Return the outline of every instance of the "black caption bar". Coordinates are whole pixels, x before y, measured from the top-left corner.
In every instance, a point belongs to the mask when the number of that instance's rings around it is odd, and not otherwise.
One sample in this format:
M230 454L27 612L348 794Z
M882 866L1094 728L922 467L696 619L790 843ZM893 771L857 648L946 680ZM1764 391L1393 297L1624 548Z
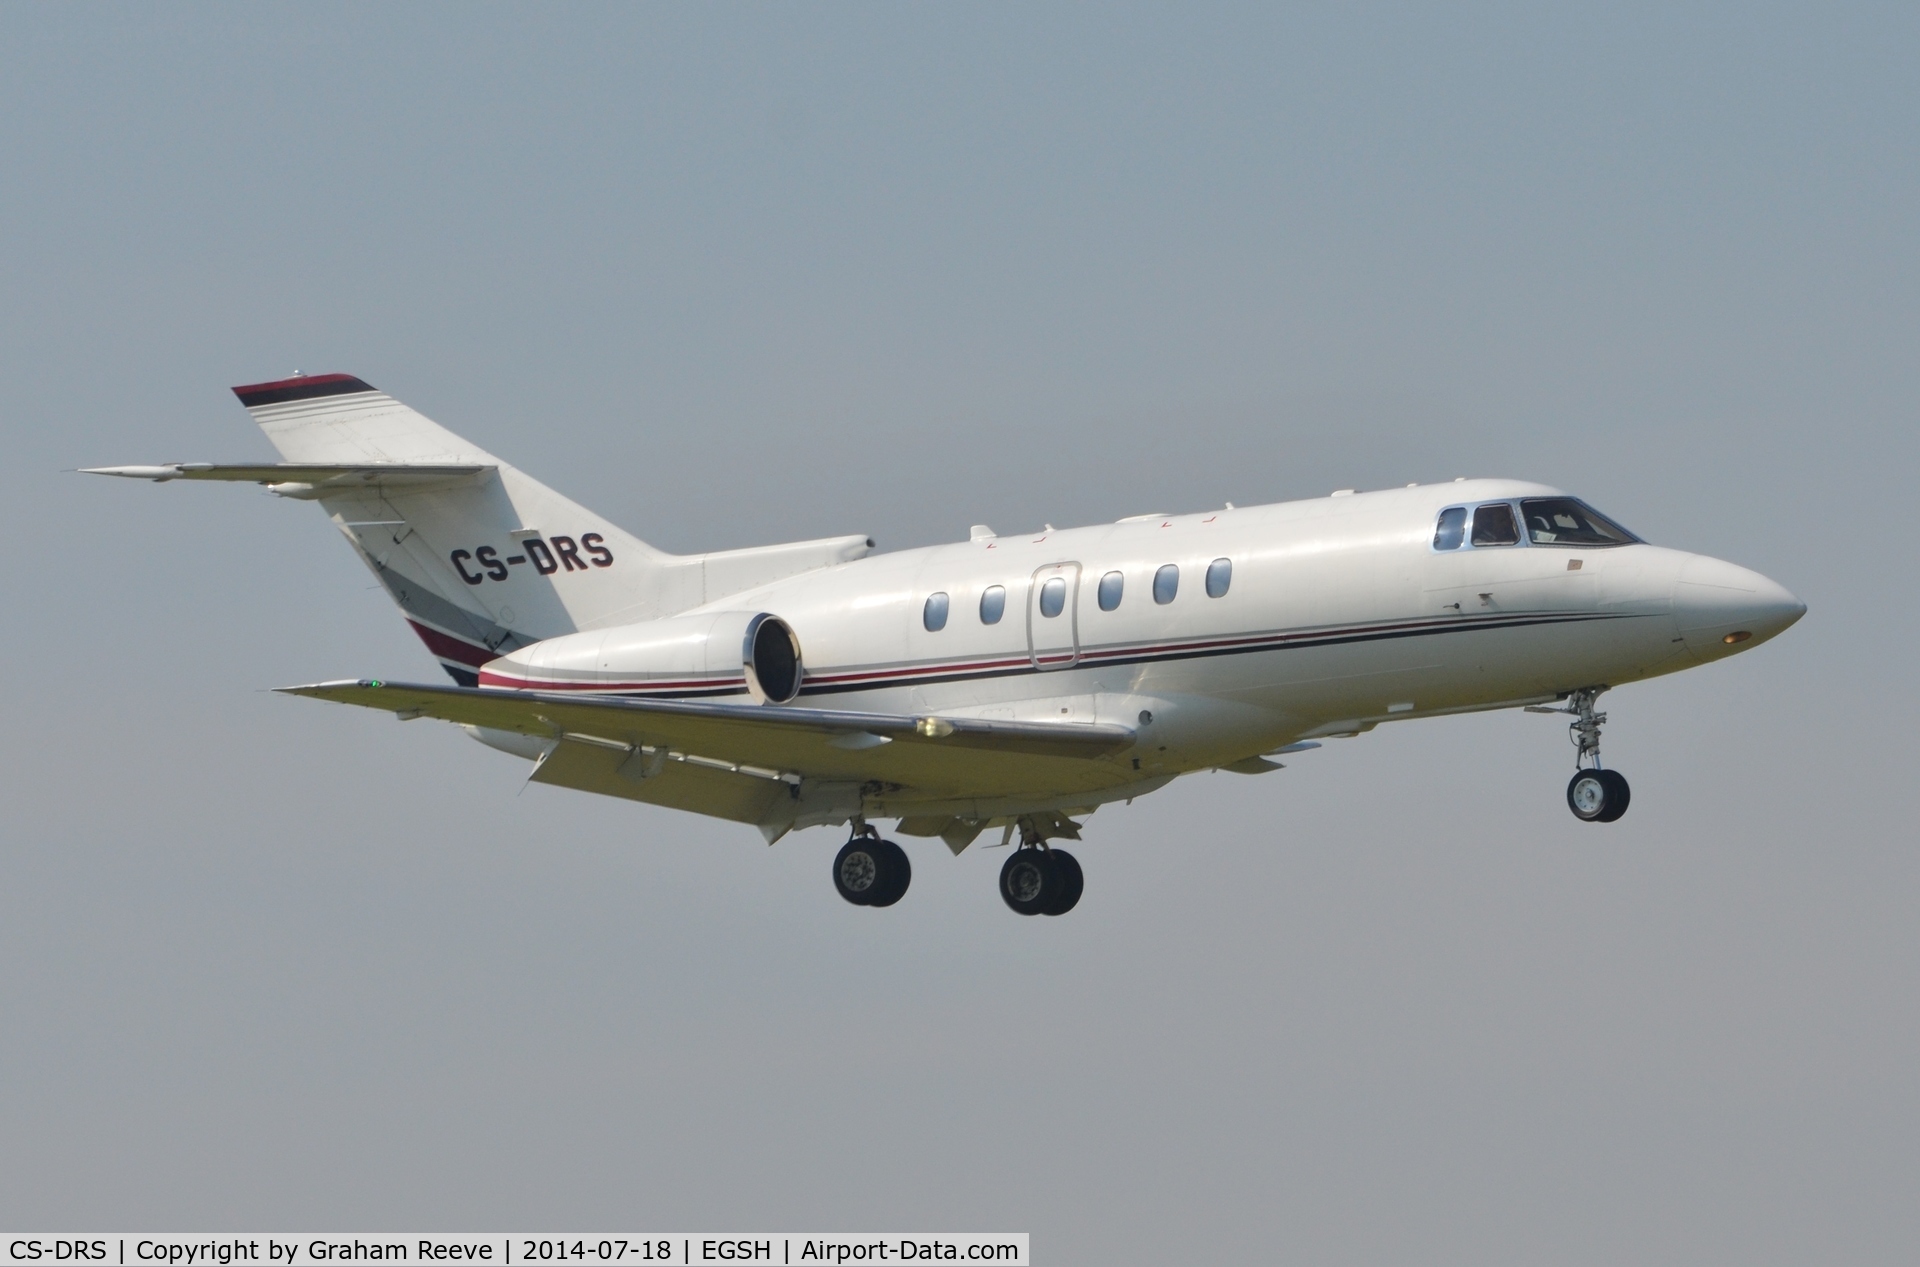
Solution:
M1028 1233L910 1234L846 1233L816 1234L705 1233L537 1234L308 1234L0 1234L0 1267L284 1267L386 1264L395 1267L536 1267L540 1265L621 1264L633 1267L692 1267L697 1264L779 1264L783 1267L845 1267L849 1264L995 1264L1001 1267L1030 1267Z

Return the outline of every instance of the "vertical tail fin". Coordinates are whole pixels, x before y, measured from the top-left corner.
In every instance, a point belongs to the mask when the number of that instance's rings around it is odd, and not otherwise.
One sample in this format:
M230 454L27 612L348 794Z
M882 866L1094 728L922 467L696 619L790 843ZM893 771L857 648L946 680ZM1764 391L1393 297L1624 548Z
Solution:
M697 574L690 589L680 558L664 554L354 376L330 374L235 387L235 394L289 464L361 469L339 478L275 489L288 495L319 501L402 610L408 622L455 680L471 686L482 663L531 642L609 623L664 614L701 602ZM478 474L436 480L406 475L406 468L454 464L483 467Z
M398 605L408 622L457 683L476 685L478 668L500 655L550 637L673 615L792 575L861 558L874 544L860 535L687 556L664 554L352 375L330 374L240 386L232 389L287 462L267 465L192 463L91 468L90 473L151 480L242 481L262 484L281 496L319 502Z

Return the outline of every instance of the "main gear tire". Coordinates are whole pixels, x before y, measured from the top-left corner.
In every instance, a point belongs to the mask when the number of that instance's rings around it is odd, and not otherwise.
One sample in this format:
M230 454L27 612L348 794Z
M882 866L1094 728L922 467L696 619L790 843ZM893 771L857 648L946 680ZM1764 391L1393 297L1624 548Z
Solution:
M907 854L897 843L881 839L874 844L883 858L882 878L878 890L869 898L867 905L875 907L886 907L898 902L908 889L911 879L911 865Z
M1065 850L1054 849L1050 851L1060 882L1052 901L1044 913L1050 916L1062 915L1073 909L1081 897L1084 887L1084 878L1082 869L1076 858Z
M875 896L883 894L887 859L877 838L862 836L848 841L835 856L832 868L832 877L837 892L849 903L861 906L871 905Z
M1050 851L1040 848L1020 848L1009 857L1001 870L999 885L1001 896L1010 909L1019 914L1029 916L1047 913L1062 886L1062 878Z

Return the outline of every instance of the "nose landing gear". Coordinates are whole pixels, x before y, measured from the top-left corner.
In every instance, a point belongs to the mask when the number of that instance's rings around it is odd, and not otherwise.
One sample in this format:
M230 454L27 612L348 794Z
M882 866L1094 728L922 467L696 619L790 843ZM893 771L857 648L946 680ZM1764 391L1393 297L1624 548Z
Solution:
M893 842L881 839L871 827L860 823L854 836L840 849L833 862L833 882L841 897L854 905L884 907L894 904L904 895L911 881L911 866L906 852Z
M1575 718L1569 727L1571 740L1577 748L1576 773L1568 784L1566 796L1569 808L1578 819L1588 822L1613 822L1626 813L1630 800L1630 788L1625 778L1616 771L1602 768L1600 760L1600 731L1608 716L1595 710L1595 703L1606 686L1582 688L1570 694L1565 707L1530 706L1527 712L1567 714Z

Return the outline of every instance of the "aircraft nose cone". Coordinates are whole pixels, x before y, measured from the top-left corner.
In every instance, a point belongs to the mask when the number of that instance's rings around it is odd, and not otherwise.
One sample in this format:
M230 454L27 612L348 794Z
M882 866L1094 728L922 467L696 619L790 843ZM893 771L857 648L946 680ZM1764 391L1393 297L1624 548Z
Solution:
M1806 612L1806 605L1782 586L1759 573L1719 559L1696 555L1683 566L1676 582L1673 605L1686 646L1697 657L1710 660L1738 652L1769 639L1791 626Z

